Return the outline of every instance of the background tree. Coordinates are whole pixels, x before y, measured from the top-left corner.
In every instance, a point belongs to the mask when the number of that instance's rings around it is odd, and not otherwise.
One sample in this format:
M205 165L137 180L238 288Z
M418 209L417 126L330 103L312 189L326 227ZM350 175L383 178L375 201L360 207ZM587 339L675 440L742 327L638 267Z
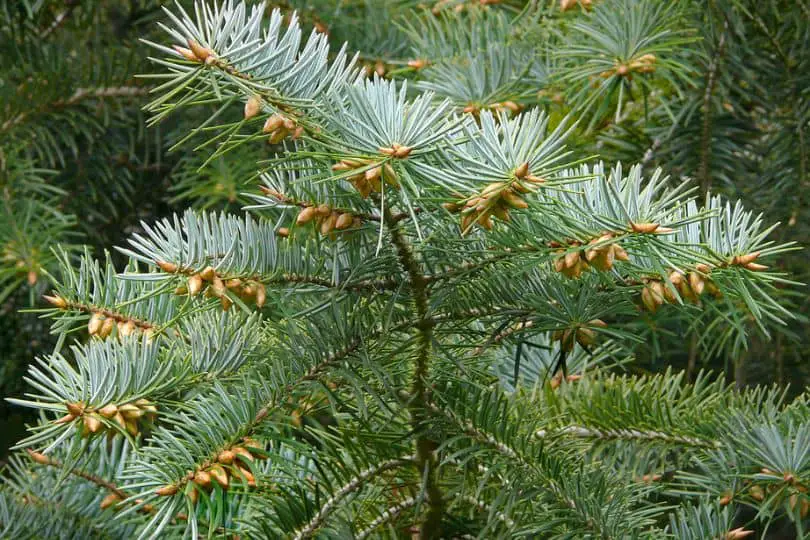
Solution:
M789 281L804 271L790 241L800 239L806 166L808 8L802 3L616 1L598 2L362 2L301 2L294 5L186 4L161 13L158 2L100 9L91 3L4 5L5 66L2 136L8 309L46 290L55 345L28 369L28 394L10 401L41 413L10 462L0 497L0 522L6 536L139 537L196 535L498 537L662 536L743 538L753 529L803 537L807 511L806 398L746 385L749 380L802 381L803 299ZM698 371L705 365L722 368L737 390ZM157 67L146 67L147 45L158 49ZM165 204L203 209L170 215ZM55 72L74 91L52 86Z

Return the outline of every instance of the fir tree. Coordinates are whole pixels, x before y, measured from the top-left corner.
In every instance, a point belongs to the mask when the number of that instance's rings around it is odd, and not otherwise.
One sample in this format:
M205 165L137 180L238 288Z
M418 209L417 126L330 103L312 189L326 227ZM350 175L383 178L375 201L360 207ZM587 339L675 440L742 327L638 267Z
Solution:
M774 182L806 182L808 8L803 4L736 2L728 6L629 0L538 2L442 0L426 8L410 2L304 2L277 7L230 1L172 5L162 16L152 11L146 43L154 57L147 80L149 130L172 125L169 147L180 152L171 176L173 201L197 207L143 223L113 254L54 240L42 317L50 319L57 346L30 365L26 395L8 400L40 414L9 463L0 493L0 528L4 537L455 538L740 538L780 527L804 538L810 507L810 413L804 393L790 400L780 387L737 388L697 368L697 356L732 359L741 376L749 340L759 345L793 322L791 276L780 269L795 248L776 221L784 208L749 209ZM9 145L19 152L5 162L25 177L69 142L50 140L51 114ZM687 371L636 372L645 355L663 359L689 348ZM35 189L6 199L25 208L40 205L54 184L37 180ZM110 96L86 89L80 100L57 98L58 108ZM807 207L800 199L788 212L794 228ZM736 178L753 172L761 184L741 187ZM779 70L785 81L762 80L765 70ZM47 242L29 236L39 251Z

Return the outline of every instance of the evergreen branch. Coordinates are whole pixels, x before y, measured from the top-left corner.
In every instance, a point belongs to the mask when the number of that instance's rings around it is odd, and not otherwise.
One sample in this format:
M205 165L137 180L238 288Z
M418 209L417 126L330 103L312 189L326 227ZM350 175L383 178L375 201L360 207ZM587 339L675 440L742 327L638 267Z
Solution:
M337 506L343 499L363 486L364 482L374 477L383 472L393 469L412 462L412 457L407 458L397 458L385 461L373 467L364 470L359 473L334 493L324 504L313 518L302 528L297 531L294 535L294 540L302 540L313 537L328 516Z
M377 528L386 523L398 517L401 513L417 504L420 500L410 497L409 497L386 509L383 513L368 524L369 525L356 535L357 540L364 540L372 535Z
M65 10L59 13L51 24L42 32L40 36L42 39L46 38L63 24L80 4L79 0L66 0L65 3L67 7Z
M511 459L517 460L525 464L525 460L517 451L500 441L492 435L476 427L472 422L461 419L453 412L439 406L433 402L428 402L428 408L435 414L439 414L443 416L459 427L464 433L476 440L492 448L502 455Z
M568 435L576 438L610 440L643 441L657 441L666 443L704 448L720 448L721 443L693 437L671 434L653 430L621 429L600 429L577 426L568 426L551 430L539 430L534 434L540 439L558 435Z
M69 473L93 483L117 495L119 499L124 500L130 496L115 484L101 477L77 468L70 468L68 471ZM64 464L59 460L34 451L28 448L26 451L34 462L41 465L53 467L59 469L64 469Z

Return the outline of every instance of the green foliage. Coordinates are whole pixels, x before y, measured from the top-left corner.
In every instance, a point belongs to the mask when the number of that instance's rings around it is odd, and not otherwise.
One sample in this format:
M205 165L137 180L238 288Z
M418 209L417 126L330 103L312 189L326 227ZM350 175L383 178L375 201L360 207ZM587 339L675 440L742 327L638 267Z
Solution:
M793 203L787 227L774 224L785 210L760 198L793 192L806 181L808 23L807 6L739 1L702 7L686 1L519 2L303 1L276 7L226 0L219 3L130 3L128 14L88 2L68 5L64 22L55 3L3 4L5 47L33 61L3 66L0 157L5 188L3 295L18 300L24 280L48 304L35 312L50 323L56 343L28 368L25 391L6 401L36 413L27 436L18 443L0 485L0 532L14 538L404 538L737 538L779 529L804 538L810 510L810 421L806 394L745 383L744 370L771 365L762 352L773 336L776 369L785 370L786 344L806 339L793 270L804 202ZM71 56L51 53L76 33L83 44L104 42L111 30L119 40L112 49ZM170 212L138 203L140 198L194 206ZM697 362L734 364L723 376L701 370ZM53 89L52 80L74 90L66 97ZM769 69L784 75L785 84L762 75ZM646 372L669 363L688 367ZM145 46L157 54L147 68Z

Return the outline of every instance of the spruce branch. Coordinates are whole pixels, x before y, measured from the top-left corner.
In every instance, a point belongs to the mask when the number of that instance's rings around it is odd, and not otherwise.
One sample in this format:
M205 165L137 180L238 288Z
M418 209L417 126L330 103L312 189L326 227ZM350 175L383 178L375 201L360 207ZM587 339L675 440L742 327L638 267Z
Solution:
M313 537L329 515L341 501L362 487L365 482L386 471L398 468L411 462L412 458L397 458L385 461L371 468L361 471L348 482L335 492L323 505L312 519L303 527L297 531L293 536L294 540L302 540Z
M658 441L670 444L689 446L701 448L716 448L720 446L720 442L651 430L623 429L598 429L579 426L567 426L550 430L539 430L534 434L541 439L562 435L586 439L641 441Z
M69 473L86 480L115 494L122 501L128 498L129 495L115 484L101 477L77 468L70 468L68 471ZM34 451L30 449L25 449L28 454L35 463L60 469L64 468L64 464L59 460Z
M355 536L359 540L364 540L374 534L374 531L382 525L395 519L406 510L416 505L420 502L418 498L407 497L396 504L388 508L372 521L362 530Z

